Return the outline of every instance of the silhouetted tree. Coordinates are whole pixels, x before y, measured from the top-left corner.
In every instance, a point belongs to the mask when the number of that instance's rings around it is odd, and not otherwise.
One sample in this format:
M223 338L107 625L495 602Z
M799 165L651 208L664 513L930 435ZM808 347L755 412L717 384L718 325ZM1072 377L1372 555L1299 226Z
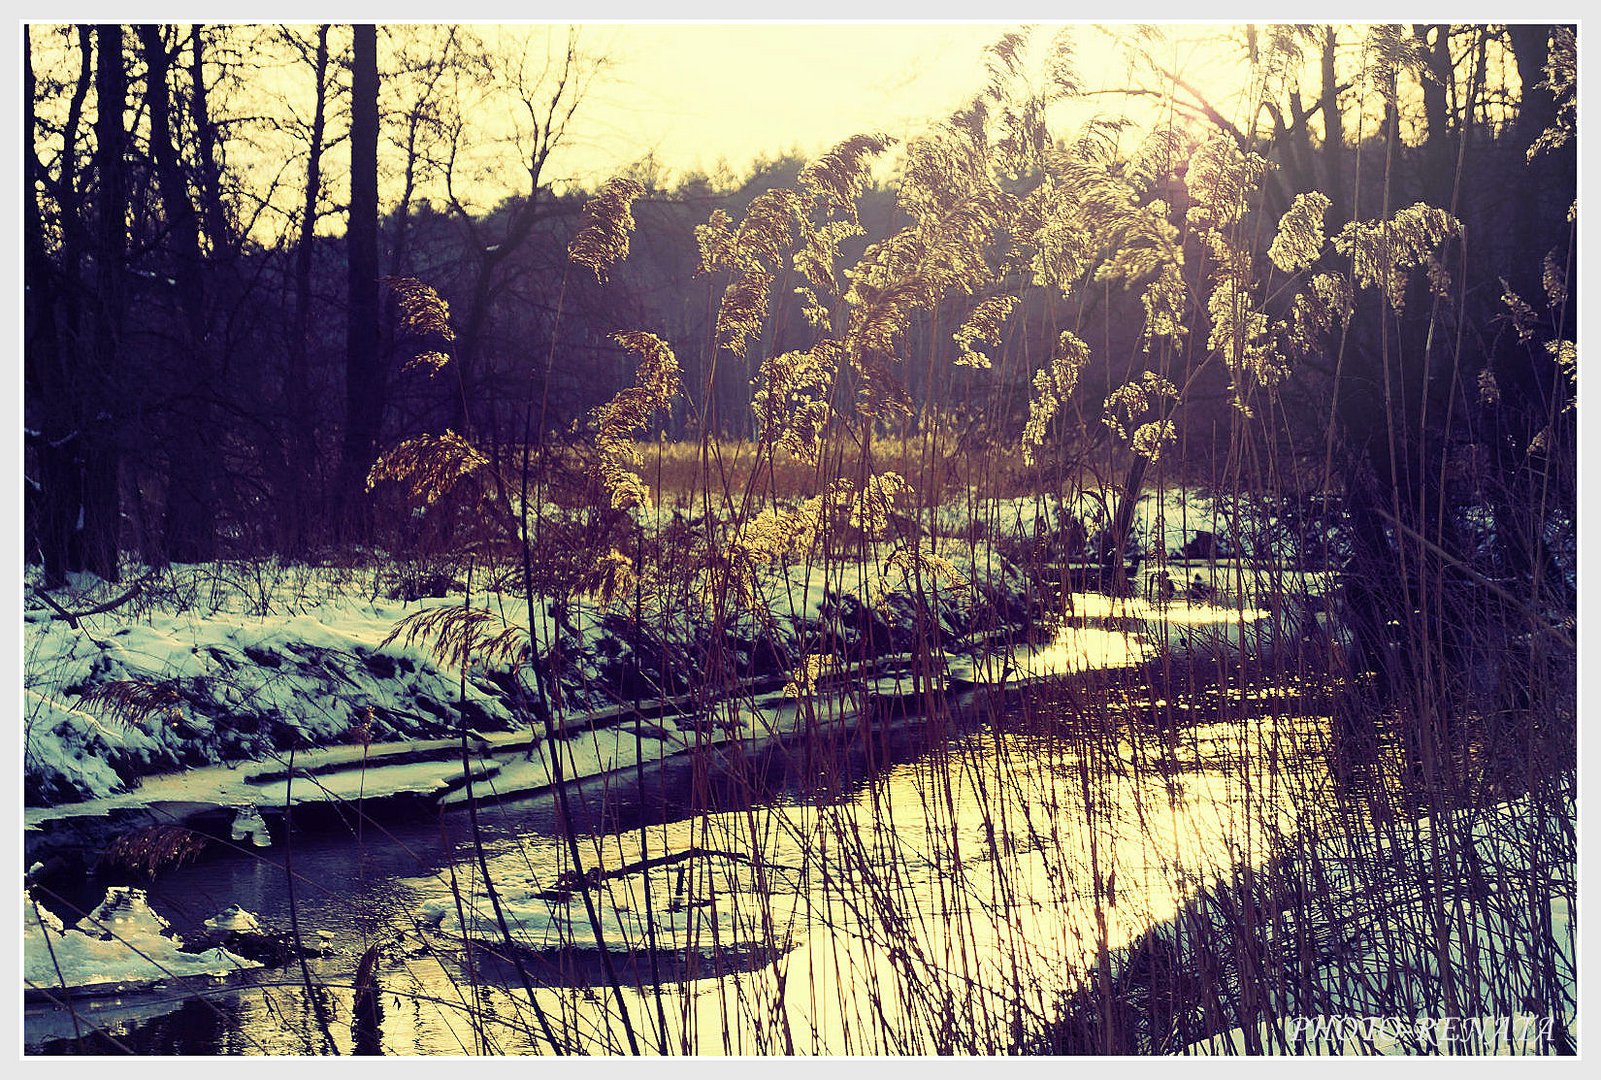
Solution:
M208 301L214 273L202 255L200 215L192 198L176 140L169 75L172 57L160 26L140 25L137 32L147 70L146 98L151 157L159 189L176 298L182 316L174 359L174 393L170 399L165 443L169 466L167 474L165 546L167 557L182 562L201 562L215 557L220 471L220 431L218 371L211 338Z
M377 162L379 130L377 44L376 25L362 24L353 27L351 133L351 193L346 238L348 257L348 297L346 369L346 422L340 486L346 509L348 535L362 536L367 530L363 484L377 448L385 396L384 377L380 361Z
M85 380L81 392L86 393L78 437L83 440L84 479L79 518L81 568L116 581L120 549L119 440L118 420L123 408L117 396L126 313L126 229L127 205L125 108L127 92L122 28L114 24L97 27L95 166L98 179L96 262L93 341L94 376Z
M279 538L285 554L294 557L304 553L312 526L312 490L316 451L313 402L308 374L312 327L312 277L316 227L323 184L322 169L329 90L329 25L318 25L311 61L315 84L313 119L308 136L306 177L294 257L294 322L282 391L286 432L285 475L281 478Z

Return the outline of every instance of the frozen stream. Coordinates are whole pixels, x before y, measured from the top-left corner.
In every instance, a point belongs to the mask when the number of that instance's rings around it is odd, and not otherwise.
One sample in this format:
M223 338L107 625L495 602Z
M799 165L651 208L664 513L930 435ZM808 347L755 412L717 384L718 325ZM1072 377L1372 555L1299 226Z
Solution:
M331 944L333 955L308 963L318 1000L307 999L297 964L169 990L27 1008L24 1039L32 1050L75 1050L75 1033L101 1030L84 1049L152 1053L326 1053L324 1026L342 1054L359 1047L401 1054L548 1053L548 1041L596 1052L736 1053L902 1053L1001 1050L1048 1022L1059 996L1150 925L1171 916L1183 896L1234 866L1263 858L1268 833L1291 824L1298 791L1277 777L1318 773L1284 766L1304 757L1320 726L1264 700L1258 708L1231 706L1232 719L1159 729L1149 723L1150 702L1088 729L1047 722L1062 705L1014 706L993 722L953 716L901 726L893 736L764 764L757 775L711 780L684 765L666 773L641 804L591 784L577 801L578 855L590 877L591 919L550 799L482 810L484 857L511 943L484 888L466 814L450 813L429 826L365 828L359 840L298 833L292 851L295 915L304 940ZM186 937L230 903L250 909L269 927L290 928L283 845L252 854L214 858L166 875L150 889L150 905ZM379 1009L353 1024L352 983L359 956L376 944Z

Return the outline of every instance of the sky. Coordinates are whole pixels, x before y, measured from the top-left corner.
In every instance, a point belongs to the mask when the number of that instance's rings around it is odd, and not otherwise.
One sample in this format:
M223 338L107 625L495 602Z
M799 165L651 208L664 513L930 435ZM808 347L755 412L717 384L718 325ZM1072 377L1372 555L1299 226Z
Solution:
M698 172L714 176L724 163L735 179L745 177L753 161L793 153L809 159L858 133L886 133L902 143L970 102L987 81L985 48L1022 23L816 23L764 24L585 22L578 26L580 51L605 63L587 89L564 144L553 157L546 178L590 189L649 156L661 167L665 184ZM1204 27L1171 26L1162 58L1227 112L1244 70L1240 48L1225 44L1238 27L1215 25ZM1074 26L1080 73L1090 87L1129 86L1126 27ZM536 71L546 63L546 50L565 42L566 26L478 24L472 28L492 52L527 39ZM479 138L476 155L486 175L517 184L514 156L488 138ZM1079 107L1082 114L1148 109L1149 100L1097 95ZM1059 26L1041 24L1034 39L1041 52ZM494 123L491 112L481 109L474 119L486 137ZM896 160L893 150L880 161L880 179L889 179ZM497 202L485 185L481 202Z
M984 80L982 49L1006 30L1030 23L1049 24L1086 13L1069 5L1008 2L984 5L927 0L915 7L872 0L816 0L775 10L724 0L683 0L671 5L633 0L587 0L582 5L477 3L451 10L411 0L387 0L382 5L337 3L338 11L292 3L231 16L215 9L195 13L208 22L250 15L283 22L365 17L392 22L461 19L487 24L525 20L580 23L585 50L607 58L610 66L583 104L573 140L555 165L588 187L651 153L673 174L713 170L725 160L738 175L755 159L794 150L814 156L853 134L877 130L903 139L970 100ZM1092 14L1102 20L1177 22L1202 18L1211 39L1246 21L1284 21L1283 7L1242 8L1238 2L1197 6L1173 0L1125 0ZM1237 57L1191 46L1163 59L1184 70L1186 79L1223 101L1240 69ZM1080 64L1088 81L1112 85L1124 63L1105 31L1087 24L1080 29ZM1348 0L1338 9L1294 11L1299 20L1430 20L1427 3L1410 10ZM1448 11L1432 11L1433 18L1475 22L1483 0L1457 0ZM1482 12L1484 19L1505 20L1505 7ZM1110 110L1127 104L1100 98ZM1191 39L1204 32L1191 25Z
M854 134L883 132L902 142L970 101L985 81L984 49L1017 23L758 23L586 21L576 24L580 54L603 60L542 179L562 187L592 188L647 158L655 158L666 184L698 172L714 176L724 164L735 180L745 177L754 161L790 153L811 159ZM506 98L476 99L466 90L471 137L457 179L457 193L482 210L525 188L524 159L506 140L514 103ZM247 73L242 84L228 84L232 100L214 99L214 107L231 116L285 116L291 110L309 123L314 83L307 65L278 47L233 70ZM284 227L297 206L296 178L304 168L302 139L256 125L228 147L228 164L263 193L278 183L280 211L263 219L264 236ZM479 23L469 27L491 55L528 57L524 69L536 76L567 39L566 23ZM35 31L35 67L72 81L77 54L62 52L67 42L41 28ZM330 210L344 200L346 148L339 146L323 161ZM398 200L402 156L386 139L382 199ZM349 29L335 23L329 42L336 59L349 49ZM247 12L203 12L206 21L253 21ZM398 82L385 108L408 108L408 90ZM443 193L436 178L426 181L416 194L439 202ZM384 37L380 63L389 63L402 38ZM332 133L342 137L345 105L336 103ZM507 60L496 69L502 83L510 79ZM397 115L388 129L391 137L403 130ZM404 22L403 9L380 21ZM332 213L321 227L338 231ZM301 23L296 31L309 38L312 27ZM57 96L53 108L65 109L65 94ZM881 165L887 180L894 153Z
M587 26L583 38L614 64L609 75L597 83L580 125L581 157L573 164L585 170L617 169L649 152L672 171L711 171L724 160L738 172L754 158L796 150L809 157L858 132L882 131L902 139L970 99L983 81L981 50L1008 29L1008 24L834 25L634 25Z
M609 69L596 81L580 113L574 144L559 164L584 183L599 181L651 153L670 173L711 172L723 161L739 176L754 159L795 151L809 158L860 132L884 132L902 141L968 103L985 82L984 48L1021 23L901 23L717 24L585 24L580 32L586 50L607 58ZM1194 44L1203 33L1214 42L1231 28L1171 27L1178 41L1165 59L1224 102L1243 68L1227 50ZM1122 85L1127 61L1106 29L1086 25L1076 28L1080 70L1090 85ZM1099 97L1094 108L1121 111L1129 102ZM1041 25L1041 40L1056 28Z

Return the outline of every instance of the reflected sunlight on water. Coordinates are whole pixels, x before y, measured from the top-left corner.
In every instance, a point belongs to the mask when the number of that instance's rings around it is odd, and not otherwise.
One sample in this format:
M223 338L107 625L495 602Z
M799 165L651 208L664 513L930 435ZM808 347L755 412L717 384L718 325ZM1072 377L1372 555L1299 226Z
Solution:
M978 1052L1006 1046L1048 1023L1059 1000L1153 924L1171 918L1185 898L1239 864L1262 860L1320 770L1298 769L1321 725L1297 717L1259 718L1156 731L1132 719L1109 717L1093 733L1064 736L1042 714L1015 724L987 725L844 788L582 838L583 866L575 873L552 830L494 831L486 858L501 912L497 915L469 851L436 873L401 875L363 896L369 940L381 942L381 1040L392 1053L546 1052L543 1022L564 1042L595 1052L623 1052L627 1036L595 939L606 944L635 1035L646 1051L748 1054ZM221 994L226 1017L207 1014L218 1052L319 1053L322 1036L304 993L286 969L265 977L281 985ZM336 1042L350 1042L350 965L362 946L346 935L344 956L316 962ZM151 1021L148 1006L120 1019L124 1038L171 1038L172 1015ZM30 1039L72 1036L70 1024L30 1017ZM586 879L596 907L593 925L577 887ZM525 993L518 965L535 984L536 1011Z

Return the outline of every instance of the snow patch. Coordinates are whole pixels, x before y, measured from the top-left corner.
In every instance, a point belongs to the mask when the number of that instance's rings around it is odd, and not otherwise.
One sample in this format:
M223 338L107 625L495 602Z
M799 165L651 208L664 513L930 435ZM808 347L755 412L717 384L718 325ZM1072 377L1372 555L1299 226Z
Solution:
M225 976L241 970L263 966L218 947L197 953L182 952L182 941L169 931L169 923L151 908L144 890L128 887L111 887L95 910L68 929L59 917L35 901L25 887L23 896L24 986L42 989L66 989L112 983L144 984L185 976Z

